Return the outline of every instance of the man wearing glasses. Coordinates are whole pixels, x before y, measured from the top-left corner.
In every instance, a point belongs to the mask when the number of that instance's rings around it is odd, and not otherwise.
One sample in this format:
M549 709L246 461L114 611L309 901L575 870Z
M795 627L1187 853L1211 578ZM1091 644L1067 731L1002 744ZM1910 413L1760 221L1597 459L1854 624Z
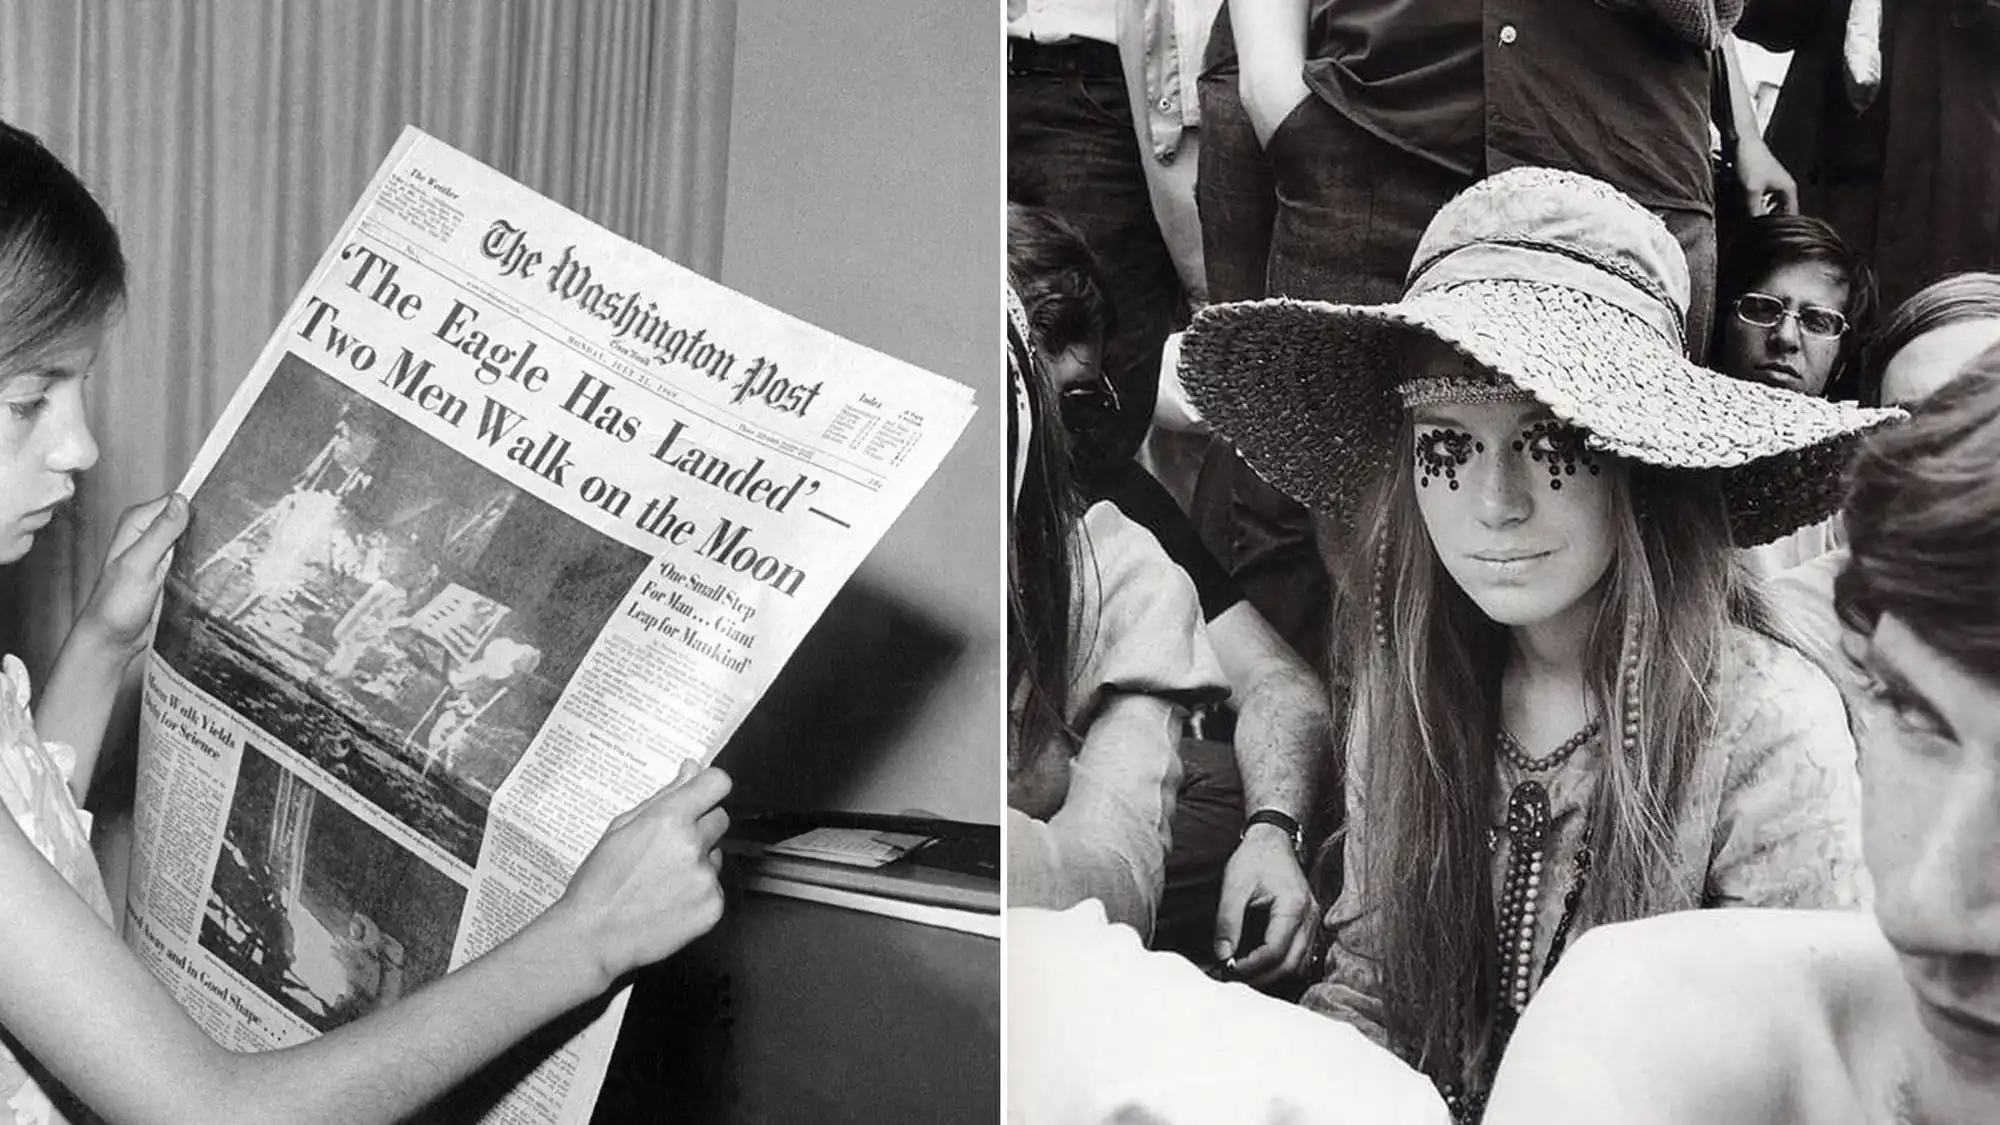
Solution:
M1875 280L1860 256L1821 219L1774 213L1747 221L1722 251L1717 276L1719 313L1710 357L1715 367L1729 376L1815 397L1854 398L1850 372L1860 332L1853 326L1868 319L1874 306ZM1744 552L1752 571L1767 577L1805 564L1845 544L1837 516Z
M1865 320L1874 305L1873 275L1857 253L1820 219L1794 215L1766 215L1748 221L1724 251L1718 270L1718 294L1723 315L1717 318L1717 335L1711 354L1718 369L1731 376L1813 396L1852 397L1838 378L1851 363L1856 323Z

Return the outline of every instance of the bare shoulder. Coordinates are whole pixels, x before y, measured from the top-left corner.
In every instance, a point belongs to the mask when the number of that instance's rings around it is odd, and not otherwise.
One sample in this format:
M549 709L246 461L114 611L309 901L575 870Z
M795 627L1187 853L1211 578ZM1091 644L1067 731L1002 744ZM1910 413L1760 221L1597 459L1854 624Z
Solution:
M1648 1121L1763 1122L1793 1119L1800 1080L1826 1067L1858 975L1879 957L1880 936L1868 914L1830 911L1714 910L1670 915L1592 930L1582 937L1531 1004L1509 1049L1487 1118L1487 1122Z

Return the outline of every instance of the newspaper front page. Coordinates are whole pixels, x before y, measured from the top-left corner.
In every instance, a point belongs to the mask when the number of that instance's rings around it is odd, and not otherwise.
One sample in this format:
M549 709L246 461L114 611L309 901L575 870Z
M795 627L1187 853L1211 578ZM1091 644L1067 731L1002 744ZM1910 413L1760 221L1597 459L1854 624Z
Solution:
M950 449L973 412L971 391L759 305L617 237L413 128L397 143L222 417L181 487L194 509L168 582L144 685L136 834L125 938L216 1040L244 1051L293 1044L390 1004L503 940L554 900L610 819L723 745L829 601ZM488 1121L585 1122L591 1114L623 1010L623 999L511 1091Z

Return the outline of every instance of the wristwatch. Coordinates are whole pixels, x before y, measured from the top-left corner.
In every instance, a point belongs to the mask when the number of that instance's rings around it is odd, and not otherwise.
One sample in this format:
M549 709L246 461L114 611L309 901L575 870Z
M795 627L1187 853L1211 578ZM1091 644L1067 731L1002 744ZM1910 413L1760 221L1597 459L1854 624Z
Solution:
M1284 811L1268 807L1254 810L1246 819L1243 831L1239 839L1246 837L1250 828L1259 824L1269 824L1284 832L1289 839L1295 857L1303 868L1305 860L1305 844L1302 826L1299 821Z

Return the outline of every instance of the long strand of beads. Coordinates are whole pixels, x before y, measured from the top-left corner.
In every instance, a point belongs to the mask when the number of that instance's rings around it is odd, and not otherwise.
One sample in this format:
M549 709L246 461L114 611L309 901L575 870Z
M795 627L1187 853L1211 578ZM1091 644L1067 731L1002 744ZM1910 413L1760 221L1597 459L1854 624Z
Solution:
M1546 840L1552 819L1547 789L1538 782L1530 780L1519 783L1510 794L1507 824L1510 847L1507 874L1504 881L1501 907L1497 914L1498 964L1503 978L1503 996L1516 1011L1526 1005L1531 981L1534 935Z
M1623 682L1623 726L1622 749L1627 761L1635 761L1639 754L1640 721L1639 648L1638 626L1634 623L1628 623L1626 632L1621 672Z
M1386 532L1379 537L1374 562L1373 586L1371 591L1373 627L1377 649L1389 649L1388 596L1389 541Z

